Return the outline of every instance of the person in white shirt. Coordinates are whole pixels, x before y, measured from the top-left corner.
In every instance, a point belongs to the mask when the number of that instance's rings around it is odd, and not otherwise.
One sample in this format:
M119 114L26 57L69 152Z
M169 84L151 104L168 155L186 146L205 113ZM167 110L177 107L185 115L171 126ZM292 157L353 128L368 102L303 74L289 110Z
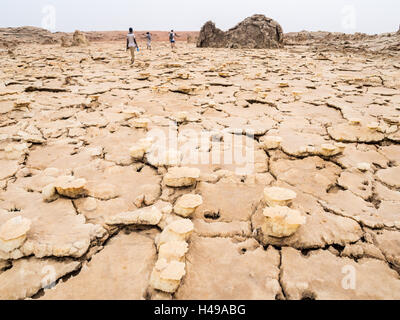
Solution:
M138 47L134 33L132 28L129 28L129 32L127 36L127 49L125 50L130 50L131 56L131 63L134 64L135 58L135 51Z

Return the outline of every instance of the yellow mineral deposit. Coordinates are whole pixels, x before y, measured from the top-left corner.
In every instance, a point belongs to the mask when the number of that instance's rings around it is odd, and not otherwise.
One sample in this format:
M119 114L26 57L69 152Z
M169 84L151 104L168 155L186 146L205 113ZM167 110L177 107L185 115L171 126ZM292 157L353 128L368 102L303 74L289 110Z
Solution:
M9 253L18 248L22 246L26 239L28 231L30 230L31 224L30 220L21 216L17 216L10 219L0 226L0 251L7 253Z
M371 122L367 124L367 128L374 131L378 130L379 126L379 122Z
M361 125L361 121L363 121L359 118L349 118L349 124L355 126Z
M59 195L69 198L75 199L83 196L87 194L86 186L87 184L86 180L82 178L78 179L72 176L61 176L55 181L54 185L56 190Z
M144 128L144 129L148 128L148 126L150 122L150 120L146 118L134 118L136 119L131 119L130 122L129 122L132 127L137 128Z
M186 218L192 215L195 211L203 202L201 195L187 194L179 198L176 203L174 207L174 212L178 215Z
M268 187L264 189L264 200L268 206L272 207L277 206L286 206L290 205L292 201L296 198L297 194L293 191L289 189L277 187Z

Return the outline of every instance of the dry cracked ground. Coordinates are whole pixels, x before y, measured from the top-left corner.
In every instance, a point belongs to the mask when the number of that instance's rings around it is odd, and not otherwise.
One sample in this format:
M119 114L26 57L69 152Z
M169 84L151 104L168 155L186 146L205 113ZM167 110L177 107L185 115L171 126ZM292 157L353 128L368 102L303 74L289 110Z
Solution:
M133 68L121 43L98 43L86 48L62 48L58 45L24 46L11 52L0 51L0 224L2 233L0 257L0 299L400 299L400 59L396 56L312 50L299 46L276 50L197 49L193 45L181 44L173 54L165 43L158 43L152 52L141 51ZM290 207L306 217L306 221L292 236L274 237L265 230L263 190L272 186L293 190L297 195ZM155 141L146 137L153 128L168 135L171 123L176 123L179 147L190 144L189 152L169 149L166 157L155 158L145 149ZM186 161L195 151L207 160L214 151L227 155L238 148L247 152L243 162ZM200 200L190 211L188 202L176 210L178 199L187 194L201 195ZM162 239L171 236L182 246L161 248ZM184 225L170 225L181 219L174 211L191 215ZM254 170L242 173L236 170L246 164ZM234 136L243 139L245 146L236 146ZM173 168L186 163L183 175ZM158 255L177 259L172 265ZM17 225L16 229L6 230L11 221ZM213 132L206 138L199 138L202 132Z

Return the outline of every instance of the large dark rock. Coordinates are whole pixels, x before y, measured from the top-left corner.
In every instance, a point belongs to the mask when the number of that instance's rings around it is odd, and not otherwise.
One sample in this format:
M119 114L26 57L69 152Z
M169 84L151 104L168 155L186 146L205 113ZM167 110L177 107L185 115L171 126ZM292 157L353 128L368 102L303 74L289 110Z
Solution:
M197 44L198 47L229 48L249 48L253 49L272 48L280 48L283 44L283 31L281 26L275 21L262 15L254 15L246 19L233 28L225 32L217 28L213 22L209 21L202 27Z

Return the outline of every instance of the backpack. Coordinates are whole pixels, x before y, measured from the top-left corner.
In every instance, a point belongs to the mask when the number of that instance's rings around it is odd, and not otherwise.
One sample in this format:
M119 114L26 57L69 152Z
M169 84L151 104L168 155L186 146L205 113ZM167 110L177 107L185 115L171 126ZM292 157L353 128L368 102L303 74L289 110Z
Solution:
M174 33L170 32L169 37L170 41L174 40Z

